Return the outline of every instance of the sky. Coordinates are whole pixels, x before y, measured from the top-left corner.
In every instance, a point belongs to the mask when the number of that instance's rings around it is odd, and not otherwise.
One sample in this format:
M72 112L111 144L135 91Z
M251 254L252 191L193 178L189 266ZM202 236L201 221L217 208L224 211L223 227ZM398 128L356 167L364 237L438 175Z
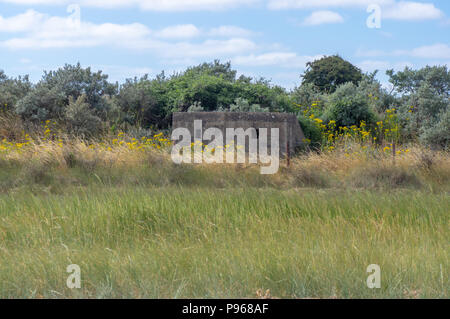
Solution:
M402 70L406 66L418 68L428 65L450 65L450 0L420 1L370 0L80 0L0 0L0 67L8 76L29 75L33 82L39 81L45 70L54 70L64 65L77 63L108 74L110 80L122 82L127 78L139 77L148 74L152 78L163 70L169 75L194 65L219 59L223 62L230 61L239 74L270 79L272 83L291 89L299 85L306 63L327 55L338 54L367 72L379 70L378 79L386 86L388 82L384 72L388 69Z

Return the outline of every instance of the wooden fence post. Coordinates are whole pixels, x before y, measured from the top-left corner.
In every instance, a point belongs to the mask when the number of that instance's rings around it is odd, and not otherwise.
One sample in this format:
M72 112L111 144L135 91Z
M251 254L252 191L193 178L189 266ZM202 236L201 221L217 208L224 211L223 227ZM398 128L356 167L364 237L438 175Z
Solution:
M393 166L397 165L396 164L396 145L394 140L392 143L393 160Z
M287 140L286 147L286 151L287 163L287 167L290 167L290 149L289 140Z

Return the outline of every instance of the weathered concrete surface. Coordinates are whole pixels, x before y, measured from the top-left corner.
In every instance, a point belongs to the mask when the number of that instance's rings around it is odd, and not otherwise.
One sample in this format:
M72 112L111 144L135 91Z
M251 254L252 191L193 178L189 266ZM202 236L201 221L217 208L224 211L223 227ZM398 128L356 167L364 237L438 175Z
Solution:
M258 131L261 128L267 128L269 133L268 140L268 147L270 147L270 128L279 128L280 142L280 154L286 154L288 149L291 154L297 147L301 146L305 137L297 119L294 114L282 113L248 112L177 112L173 114L172 129L181 128L187 128L190 132L193 141L195 133L199 134L200 132L194 132L194 120L202 120L202 128L201 137L205 130L212 127L220 129L224 135L224 144L226 144L225 138L226 128L242 128L245 130L249 128L254 128ZM206 145L209 142L205 141Z

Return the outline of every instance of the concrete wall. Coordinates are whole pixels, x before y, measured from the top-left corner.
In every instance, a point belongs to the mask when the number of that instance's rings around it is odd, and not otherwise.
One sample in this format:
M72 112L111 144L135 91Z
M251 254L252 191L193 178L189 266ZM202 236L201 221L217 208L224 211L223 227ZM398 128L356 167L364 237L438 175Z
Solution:
M187 128L190 132L193 140L196 132L194 132L194 120L202 120L202 137L205 130L212 127L222 130L225 140L226 128L242 128L245 130L249 128L256 128L254 129L267 128L269 133L268 140L268 147L270 147L270 128L279 128L280 142L280 150L281 154L285 154L287 149L288 144L291 153L302 144L305 137L296 117L294 114L280 113L252 112L178 112L173 114L172 129L179 128ZM204 141L206 144L210 141Z

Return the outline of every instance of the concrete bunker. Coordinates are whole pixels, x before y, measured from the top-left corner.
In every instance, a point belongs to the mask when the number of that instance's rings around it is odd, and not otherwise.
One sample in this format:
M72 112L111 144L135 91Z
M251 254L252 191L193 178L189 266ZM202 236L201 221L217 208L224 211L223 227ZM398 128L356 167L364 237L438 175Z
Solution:
M253 137L259 138L259 130L262 128L267 128L269 133L271 128L279 128L279 146L281 155L292 154L296 148L300 147L304 142L305 137L297 119L294 114L284 113L248 112L177 112L173 114L172 123L172 129L181 128L185 128L189 130L193 142L195 137L203 136L204 131L210 128L217 128L224 132L229 128L241 128L245 130L253 127L256 131L256 136ZM202 131L194 132L194 120L202 120ZM270 136L268 140L270 144ZM224 139L224 144L227 142ZM206 145L209 142L205 141Z

